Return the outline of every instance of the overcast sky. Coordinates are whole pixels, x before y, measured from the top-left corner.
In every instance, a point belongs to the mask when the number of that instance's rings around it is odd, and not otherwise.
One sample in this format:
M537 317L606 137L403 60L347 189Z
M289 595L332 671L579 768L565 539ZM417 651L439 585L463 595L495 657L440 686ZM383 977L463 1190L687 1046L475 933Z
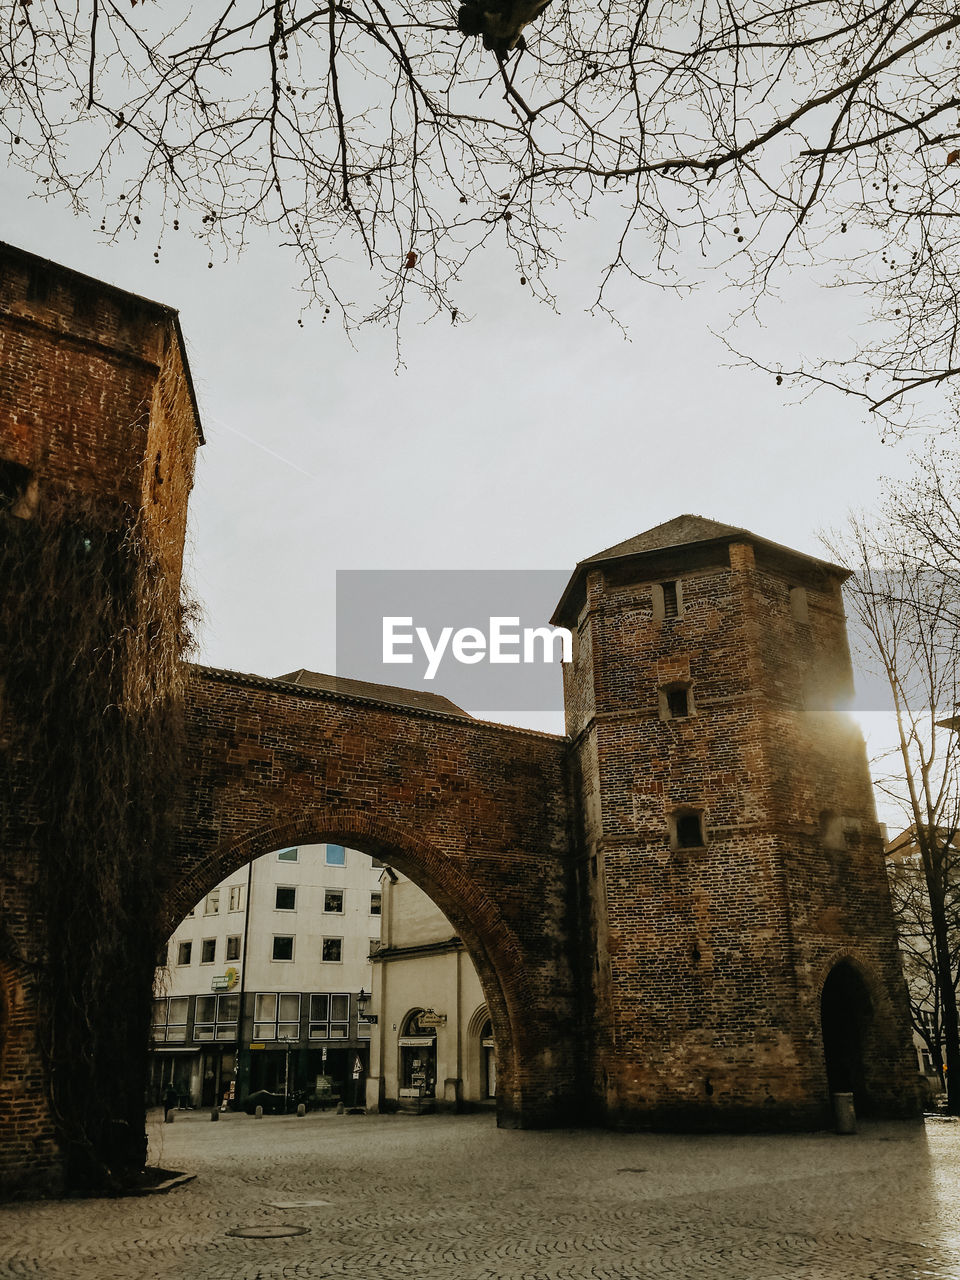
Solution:
M630 341L604 317L588 315L598 267L610 252L599 226L583 223L568 237L558 281L560 315L532 300L509 261L494 249L464 277L462 308L470 322L415 325L405 335L398 369L393 334L370 327L348 339L333 317L304 311L296 264L283 250L263 241L233 260L214 259L196 241L167 234L158 266L154 264L156 231L145 225L141 238L110 247L98 237L99 209L78 218L62 206L30 197L27 180L8 173L2 190L3 239L179 309L206 434L192 500L188 579L203 608L199 658L212 665L273 676L300 667L334 669L334 576L336 569L453 568L572 569L577 560L683 512L703 514L818 555L817 529L840 524L850 506L870 507L878 497L880 476L906 475L908 445L885 445L854 404L826 394L796 405L772 379L728 365L731 357L710 329L722 330L736 299L711 285L684 299L636 285L619 293L619 310ZM754 343L766 354L782 348L785 362L815 340L844 342L857 314L799 277ZM561 727L532 713L510 717L540 727Z

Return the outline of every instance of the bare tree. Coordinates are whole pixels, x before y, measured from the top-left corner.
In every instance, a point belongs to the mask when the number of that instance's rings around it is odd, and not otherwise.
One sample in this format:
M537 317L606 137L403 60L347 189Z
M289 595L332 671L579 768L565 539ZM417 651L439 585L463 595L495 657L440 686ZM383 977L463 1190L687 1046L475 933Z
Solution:
M176 230L242 245L255 227L267 227L299 255L315 297L355 320L354 283L340 268L359 246L378 283L371 317L397 322L406 300L418 295L454 321L461 314L459 275L467 258L496 240L512 252L519 284L547 298L564 222L609 206L617 215L596 301L605 308L618 275L675 286L720 269L742 286L745 312L788 270L825 268L822 281L844 284L872 299L876 312L868 343L803 365L788 351L770 374L838 385L896 423L907 423L918 394L960 373L957 261L960 248L960 94L954 45L960 21L954 0L473 0L456 7L454 0L232 0L180 9L127 0L0 0L0 74L7 104L1 122L13 156L42 186L101 217L107 235L131 226L156 235L158 256Z
M941 967L938 963L936 930L923 858L913 830L908 828L893 844L888 855L888 876L908 992L912 1024L927 1050L932 1068L936 1072L941 1090L945 1089L947 1077L944 1072L946 1049L942 1012ZM941 829L938 844L944 872L942 879L945 886L943 909L951 955L950 970L955 979L960 967L960 855L956 834L951 842L946 838L949 833Z
M948 1106L952 1114L960 1114L960 1025L958 1021L958 987L960 983L960 855L955 845L960 823L960 737L941 722L956 707L960 683L960 652L956 623L960 613L958 583L940 569L916 531L892 519L878 529L854 517L843 540L833 538L831 550L855 570L846 590L853 617L854 642L862 665L877 679L896 721L896 741L876 785L902 811L907 832L903 844L910 857L893 870L894 901L908 978L913 977L912 1000L915 1026L939 1062L946 1062Z

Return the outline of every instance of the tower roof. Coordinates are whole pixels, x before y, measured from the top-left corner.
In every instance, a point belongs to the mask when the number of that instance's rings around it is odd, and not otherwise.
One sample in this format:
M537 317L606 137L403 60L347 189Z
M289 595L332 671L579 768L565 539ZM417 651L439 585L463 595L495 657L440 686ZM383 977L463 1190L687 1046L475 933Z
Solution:
M653 561L663 553L681 549L736 542L745 542L765 551L778 559L806 565L845 579L851 573L847 569L761 537L749 530L690 513L676 517L579 561L555 611L552 621L555 625L560 622L574 593L590 567L613 562L641 558Z

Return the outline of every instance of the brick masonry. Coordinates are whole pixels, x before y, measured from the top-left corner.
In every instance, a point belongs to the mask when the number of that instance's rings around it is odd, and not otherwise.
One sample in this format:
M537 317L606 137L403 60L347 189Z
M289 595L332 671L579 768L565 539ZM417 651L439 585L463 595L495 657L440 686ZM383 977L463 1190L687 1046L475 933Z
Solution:
M918 1106L905 1002L863 744L849 722L827 709L851 680L837 569L725 525L704 533L680 520L677 537L579 565L557 614L576 634L574 663L565 672L567 735L555 737L254 676L191 667L186 674L187 765L176 797L178 841L151 927L170 927L223 876L260 854L287 844L333 839L396 865L430 893L464 939L481 976L497 1039L500 1123L524 1127L592 1121L634 1127L814 1127L827 1121L830 1101L819 1009L824 982L845 961L863 984L861 1100L878 1115L913 1114ZM32 478L26 507L55 493L142 515L172 583L179 580L186 509L199 426L176 313L9 248L0 249L0 465L13 462ZM0 1186L9 1193L58 1188L60 1161L48 1105L34 974L43 963L44 924L31 891L36 878L25 846L0 852ZM665 719L664 689L686 688L693 715ZM694 814L706 838L700 847L678 847L677 821ZM679 615L664 618L659 583L679 582Z

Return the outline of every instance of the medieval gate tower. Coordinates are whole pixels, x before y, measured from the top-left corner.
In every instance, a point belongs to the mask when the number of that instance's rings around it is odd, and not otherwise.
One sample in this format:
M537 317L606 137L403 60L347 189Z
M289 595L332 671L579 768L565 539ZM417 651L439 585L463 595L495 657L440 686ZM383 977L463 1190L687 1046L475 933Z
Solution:
M829 1122L831 1090L853 1090L861 1112L895 1117L917 1114L916 1067L865 752L858 732L836 708L852 687L840 592L845 570L712 520L683 515L578 564L553 619L574 631L574 659L565 671L566 734L537 734L403 702L382 686L340 691L193 667L163 695L180 697L185 730L180 778L170 787L166 817L175 834L154 861L149 898L132 909L128 936L160 937L226 874L266 851L297 842L338 839L395 865L429 891L464 940L479 971L497 1039L499 1123L519 1126L579 1123L699 1129L813 1128ZM178 580L186 506L200 426L175 313L7 246L0 249L0 519L12 539L52 509L139 530L156 578ZM82 954L64 955L60 928L48 915L71 839L42 808L24 697L0 700L0 752L5 844L0 849L0 1190L23 1193L133 1167L141 1156L149 974L124 1016L132 1048L110 1080L91 1068L90 1089L103 1088L100 1129L80 1125L50 1036L51 976L92 973ZM148 617L118 660L121 693L110 714L140 705L130 692L148 683L158 624ZM88 1009L92 1027L117 1021L113 996ZM19 668L10 636L0 636L0 677Z

